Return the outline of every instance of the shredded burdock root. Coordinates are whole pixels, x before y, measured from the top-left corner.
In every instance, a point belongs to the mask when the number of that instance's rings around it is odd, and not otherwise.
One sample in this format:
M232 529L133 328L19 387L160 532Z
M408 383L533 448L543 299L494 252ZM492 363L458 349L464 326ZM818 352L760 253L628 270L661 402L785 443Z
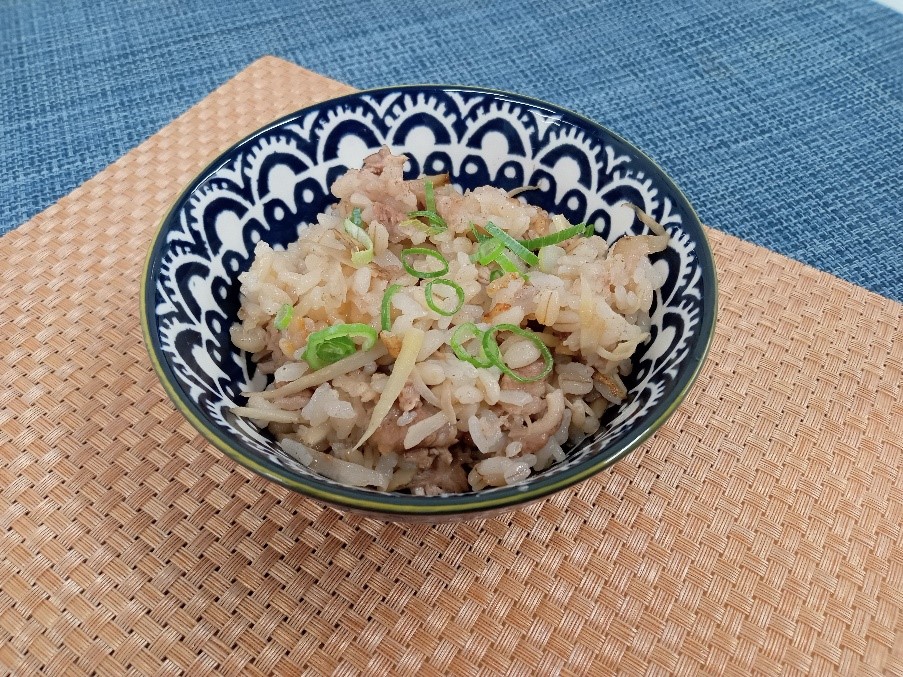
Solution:
M596 431L605 409L629 396L622 378L630 372L632 355L649 336L649 307L664 277L648 258L669 245L666 229L638 207L624 203L651 233L622 237L611 246L595 234L593 224L574 224L515 198L533 185L506 192L486 185L460 194L444 174L406 181L401 173L406 159L383 149L335 181L332 190L338 201L283 252L259 242L251 269L240 276L242 305L230 335L236 346L251 353L259 370L276 376L263 392L246 392L247 404L231 411L269 429L288 454L312 471L351 486L427 495L478 490L520 482L566 457L564 446Z

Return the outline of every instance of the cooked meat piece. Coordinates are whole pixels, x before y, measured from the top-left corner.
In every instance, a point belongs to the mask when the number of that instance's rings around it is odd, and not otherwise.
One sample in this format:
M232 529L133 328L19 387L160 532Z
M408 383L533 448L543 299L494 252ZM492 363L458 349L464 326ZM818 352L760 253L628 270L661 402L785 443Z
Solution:
M409 412L403 412L396 403L390 410L383 421L370 438L367 444L373 444L382 455L391 452L402 454L412 453L404 449L404 440L408 427L440 411L431 405L426 404L417 407ZM428 436L419 443L419 447L448 447L456 441L458 433L456 427L446 423L442 428ZM399 419L403 416L403 422L399 425Z
M390 200L381 202L373 203L373 219L383 224L387 229L389 233L390 241L395 242L392 238L394 234L399 234L404 238L409 236L395 227L400 223L408 218L407 215L412 210L405 204Z
M459 439L459 443L454 446L451 450L452 455L457 463L463 466L470 467L483 457L472 443L469 433L464 432Z
M420 469L407 487L412 490L422 488L427 496L437 495L444 492L461 492L469 490L467 474L459 461L454 458L447 448L419 448L406 454L405 458L416 457ZM429 464L423 467L424 461Z
M387 146L383 146L377 153L372 154L364 159L362 170L371 173L375 176L381 176L387 168L395 170L393 174L399 178L401 177L406 159L404 155L393 156L390 150Z
M514 415L525 417L540 414L545 408L544 396L546 391L546 379L529 382L520 382L507 375L503 375L500 381L500 389L505 390L513 390L528 393L532 398L531 402L523 406L508 404L501 405L505 411ZM521 368L513 370L521 376L528 378L538 376L544 368L544 364L540 359L531 364Z
M384 199L383 201L374 203L372 207L372 218L385 226L388 236L389 242L395 244L402 242L410 238L410 233L399 227L400 223L408 219L408 213L415 210L415 208L398 201Z
M549 214L543 210L536 210L535 214L531 217L528 234L529 237L541 237L549 234L551 222Z
M446 465L451 464L454 459L449 449L442 447L441 448L418 447L404 452L404 460L414 462L419 470L426 470L433 466L435 462Z
M403 451L403 442L405 435L405 429L397 424L398 419L402 413L398 407L393 406L384 419L374 432L368 443L376 446L377 450L381 453L399 452Z
M333 194L342 200L349 200L355 194L364 195L373 206L364 208L364 217L367 222L376 220L386 227L391 243L399 242L408 237L397 228L398 223L406 219L409 212L417 209L417 195L403 183L403 166L406 161L404 157L392 157L387 148L383 149L365 159L363 166L360 170L353 170L336 179L332 187ZM350 214L350 207L347 203L345 208Z

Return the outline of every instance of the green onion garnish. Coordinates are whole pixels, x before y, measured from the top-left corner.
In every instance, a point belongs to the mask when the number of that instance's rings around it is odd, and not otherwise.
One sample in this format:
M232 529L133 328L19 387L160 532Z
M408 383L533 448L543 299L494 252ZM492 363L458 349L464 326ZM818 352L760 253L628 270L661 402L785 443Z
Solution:
M458 312L464 304L465 296L463 288L453 281L443 278L428 281L424 288L426 302L429 308L440 315L448 317L452 316ZM436 284L448 287L454 290L457 300L455 307L451 310L446 310L438 306L434 301L432 289Z
M276 329L282 331L288 327L292 319L294 309L291 304L286 303L282 305L276 315L274 324Z
M440 253L431 249L419 247L402 249L401 256L401 263L405 270L411 275L415 277L427 279L440 277L448 272L449 268L449 264L446 258ZM406 258L417 255L421 255L433 258L440 262L442 268L437 271L420 271L412 267Z
M416 218L409 218L397 224L401 227L411 226L422 232L426 233L429 236L435 235L445 231L448 227L428 224Z
M469 322L458 326L451 335L450 344L454 353L460 360L465 361L478 368L486 368L491 366L491 362L486 357L481 348L480 350L482 359L475 357L469 354L463 344L471 339L476 338L482 345L483 332L473 323Z
M538 257L531 251L503 230L490 221L485 226L488 233L498 240L502 242L507 249L520 258L529 266L536 266L539 262Z
M368 325L361 323L335 325L313 333L309 336L307 346L301 357L310 365L311 369L316 370L340 360L354 353L358 349L352 337L359 337L363 339L362 350L366 351L374 346L378 336L376 331Z
M593 224L577 224L552 234L532 239L519 241L520 245L529 250L537 250L545 246L557 244L576 236L589 236L595 233Z
M489 282L492 282L497 279L503 276L505 272L500 269L495 269L490 272L489 278Z
M401 285L396 284L392 284L387 287L381 303L381 326L384 331L389 331L391 327L391 319L390 312L391 310L390 303L392 296L402 288Z
M350 337L342 336L321 343L316 354L316 358L319 362L318 367L311 363L311 368L315 370L338 361L355 353L356 351L356 345Z
M354 208L351 215L351 220L356 226L361 227L362 223L361 210L360 208Z
M436 210L434 189L432 181L427 179L424 183L425 206L425 210L412 211L407 214L409 220L404 223L412 222L418 223L418 218L424 218L432 224L425 232L429 235L435 235L447 230L447 224L444 219L440 216Z
M368 233L359 225L355 224L352 217L347 219L343 223L344 231L356 242L364 247L364 249L353 252L351 256L352 265L358 268L362 267L370 263L374 257L374 244ZM359 210L355 209L358 214L359 219Z
M428 179L425 179L424 184L425 207L428 212L437 213L436 210L434 188L432 181Z
M545 378L551 371L553 367L553 358L549 349L542 341L536 333L513 324L498 324L491 327L484 332L481 341L483 351L490 363L518 382L534 382ZM544 370L535 377L524 377L514 371L505 364L498 344L493 336L500 331L510 332L528 340L538 348L544 363Z
M487 238L478 245L476 252L472 255L471 259L475 262L481 265L487 265L495 260L503 251L505 246L502 241L495 238Z
M408 216L414 218L425 218L435 223L440 224L445 224L444 220L435 212L427 210L417 210L417 211L408 212Z
M471 256L471 260L481 265L487 265L493 262L497 262L504 273L516 273L528 279L527 275L523 273L505 253L506 249L519 257L529 266L537 265L540 259L532 252L492 222L487 222L485 228L491 235L481 235L474 224L470 224L471 229L478 242L477 250ZM490 277L490 281L496 278Z
M475 224L471 222L470 224L470 228L477 242L482 242L486 240L490 239L490 236L480 233L477 229Z
M418 211L413 211L408 213L407 216L411 219L426 218L433 226L433 228L439 228L441 232L447 229L447 225L443 218L434 212L426 210L420 210Z
M521 275L523 275L518 267L503 253L501 253L496 257L495 261L505 273L515 273Z

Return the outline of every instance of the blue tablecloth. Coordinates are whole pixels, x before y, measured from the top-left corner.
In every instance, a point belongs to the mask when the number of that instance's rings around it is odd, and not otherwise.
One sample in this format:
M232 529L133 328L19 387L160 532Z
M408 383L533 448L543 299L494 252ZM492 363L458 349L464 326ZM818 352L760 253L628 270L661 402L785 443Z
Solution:
M518 91L575 109L622 133L660 162L694 202L705 222L813 265L900 301L903 293L903 16L868 0L752 0L734 3L702 0L528 0L481 3L464 0L397 3L353 0L186 1L4 0L0 4L0 233L15 227L106 166L261 55L271 53L358 87L424 81L474 84Z

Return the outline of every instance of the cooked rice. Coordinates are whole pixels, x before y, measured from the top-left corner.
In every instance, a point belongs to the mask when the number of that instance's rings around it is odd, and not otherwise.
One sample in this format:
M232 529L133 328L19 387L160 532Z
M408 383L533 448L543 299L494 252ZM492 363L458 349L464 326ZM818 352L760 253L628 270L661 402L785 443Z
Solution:
M251 270L240 276L242 304L230 337L236 346L251 353L261 372L275 375L268 394L249 393L247 406L235 411L270 429L288 453L317 473L350 485L431 495L513 484L566 458L563 446L595 432L604 409L627 396L622 377L630 373L632 354L647 338L653 292L663 284L663 274L650 263L647 253L663 249L668 239L662 228L638 212L656 234L621 238L612 248L600 237L575 237L540 251L540 265L530 269L528 279L512 273L490 282L490 269L470 260L477 247L471 228L491 221L519 240L540 237L570 226L566 221L487 185L462 194L440 177L434 178L436 209L449 228L431 236L409 223L408 212L424 209L424 180L402 180L403 158L384 149L338 179L331 190L339 200L283 252L258 242ZM493 324L508 323L535 330L553 353L554 369L544 380L522 383L504 375L498 367L478 368L455 357L449 342L454 328L470 321L483 330ZM311 333L340 323L363 323L379 330L381 302L387 287L394 282L403 288L392 297L392 328L369 353L356 352L350 372L339 374L341 362L313 372L301 356ZM405 273L400 260L401 249L415 246L434 248L449 261L445 276L464 290L465 303L453 317L444 317L427 307L424 289L426 281ZM404 335L413 328L424 331L423 342L407 383L373 436L356 449L390 375ZM506 364L524 376L539 374L543 364L538 347L514 334L496 335ZM374 261L357 269L349 259L356 246L345 236L342 224L357 207L374 246ZM293 305L292 319L284 330L276 329L275 318L283 304ZM447 288L435 286L434 297L442 305Z

